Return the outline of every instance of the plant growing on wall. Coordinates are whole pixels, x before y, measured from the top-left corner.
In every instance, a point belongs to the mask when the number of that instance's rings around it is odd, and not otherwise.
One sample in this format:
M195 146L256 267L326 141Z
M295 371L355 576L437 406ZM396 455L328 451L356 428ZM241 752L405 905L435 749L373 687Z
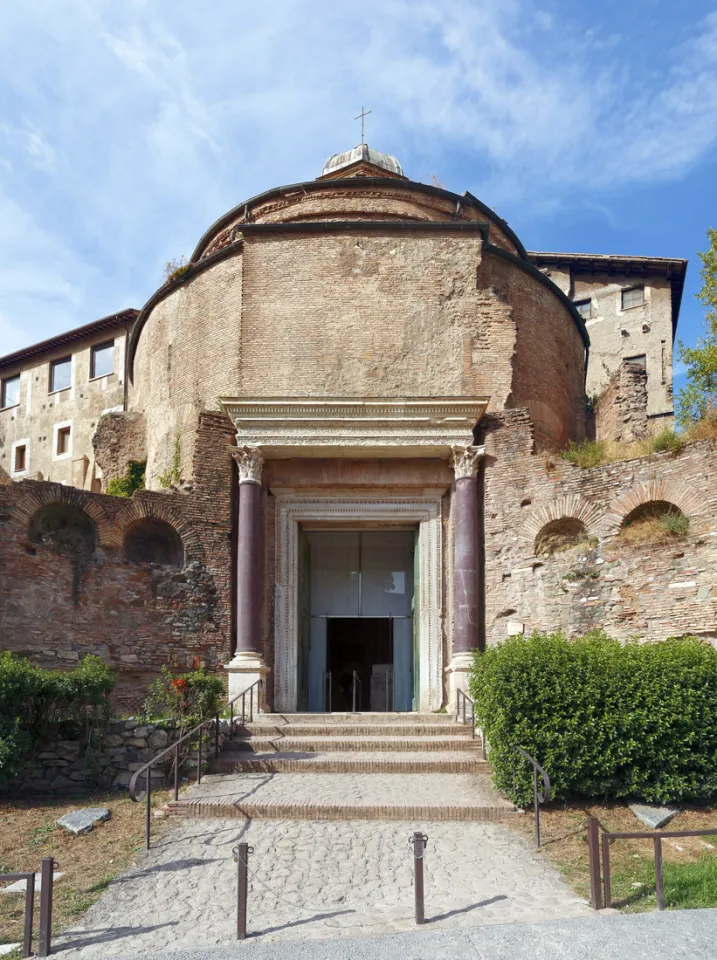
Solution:
M191 265L183 255L178 258L174 258L165 262L164 273L164 282L169 283L187 274L191 269Z
M172 464L171 468L158 477L160 485L165 488L178 484L181 478L181 441L178 433L175 437Z
M706 419L717 419L717 229L709 228L707 233L710 246L708 250L699 253L702 264L701 270L702 286L697 296L706 309L705 322L706 334L698 339L696 347L689 347L680 341L678 345L678 356L687 366L687 385L678 393L676 419L683 428Z
M119 477L114 477L109 480L107 486L107 493L110 495L130 498L135 490L145 489L146 459L139 461L131 460L127 462L127 466L125 474Z

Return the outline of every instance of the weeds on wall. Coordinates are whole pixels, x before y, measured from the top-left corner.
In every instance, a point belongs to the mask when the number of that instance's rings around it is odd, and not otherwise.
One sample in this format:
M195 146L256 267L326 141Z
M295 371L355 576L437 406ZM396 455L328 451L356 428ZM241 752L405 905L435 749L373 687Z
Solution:
M111 670L97 656L87 655L73 671L47 670L34 666L25 658L7 651L0 654L0 784L9 782L32 757L42 742L54 736L69 738L81 734L91 750L96 741L95 732L98 725L108 717L109 697L116 681Z
M693 438L688 435L677 434L669 428L665 428L656 435L630 444L606 441L585 440L580 443L570 442L566 450L561 451L560 456L582 469L595 468L606 464L634 459L660 452L668 452L676 457Z
M130 498L135 490L140 490L145 489L146 459L140 461L132 460L128 460L125 475L118 477L114 477L109 480L107 486L107 492L109 495Z
M690 519L680 511L670 504L657 502L644 505L627 518L620 530L617 538L618 542L629 544L650 544L667 543L683 539L688 535L690 528Z
M559 633L536 633L528 637L514 637L475 656L470 683L479 722L486 734L496 786L521 805L532 803L532 770L515 752L519 745L542 764L550 776L554 798L632 798L656 803L679 802L711 802L717 798L717 651L707 642L691 637L652 643L621 643L599 630L572 641Z
M180 278L185 275L191 270L192 266L183 255L179 257L171 259L165 262L164 271L164 284L169 283Z
M168 488L179 483L181 478L181 442L180 437L177 433L174 442L173 458L171 468L158 477L160 485L164 488Z

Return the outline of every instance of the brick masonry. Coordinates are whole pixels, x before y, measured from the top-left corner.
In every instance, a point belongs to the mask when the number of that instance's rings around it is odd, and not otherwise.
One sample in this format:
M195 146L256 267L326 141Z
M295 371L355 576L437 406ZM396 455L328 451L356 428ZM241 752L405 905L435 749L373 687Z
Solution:
M227 447L232 439L232 426L223 414L203 413L197 432L196 486L190 493L137 491L131 500L88 493L56 484L29 481L0 487L0 528L3 532L0 559L0 632L3 648L29 655L43 667L72 667L84 653L96 653L118 673L115 702L132 709L141 702L146 686L165 664L178 671L200 664L223 674L221 667L231 655L232 627L233 522L232 518L233 464ZM87 558L69 555L52 542L31 542L27 535L33 515L47 504L61 503L85 511L96 528L96 547ZM181 537L184 553L184 567L129 562L123 555L125 531L142 518L155 518L169 523Z
M512 633L562 629L571 636L599 627L620 638L655 640L689 633L717 641L717 591L713 577L717 555L717 472L714 441L694 443L677 456L664 453L584 471L558 457L534 455L531 424L524 412L514 411L486 419L485 503L484 507L486 642L496 643ZM690 520L690 533L684 541L658 545L628 546L615 538L621 523L632 510L648 501L665 501L679 508ZM537 556L534 546L542 528L551 521L568 517L580 519L594 542L549 556Z

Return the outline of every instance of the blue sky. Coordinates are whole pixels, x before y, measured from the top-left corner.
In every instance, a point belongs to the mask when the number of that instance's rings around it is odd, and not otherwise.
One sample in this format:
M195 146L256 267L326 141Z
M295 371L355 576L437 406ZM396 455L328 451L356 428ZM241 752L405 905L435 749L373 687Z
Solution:
M357 144L361 130L353 118L366 103L368 143L398 156L412 179L437 179L451 191L470 190L507 219L529 249L688 257L691 261L680 326L682 338L692 344L701 331L698 249L704 249L707 228L717 223L717 4L700 0L595 0L590 4L564 0L376 0L309 3L304 0L214 0L210 3L160 0L1 0L0 63L0 355L128 306L141 306L161 281L164 261L190 253L207 226L230 206L269 187L318 176L326 156Z

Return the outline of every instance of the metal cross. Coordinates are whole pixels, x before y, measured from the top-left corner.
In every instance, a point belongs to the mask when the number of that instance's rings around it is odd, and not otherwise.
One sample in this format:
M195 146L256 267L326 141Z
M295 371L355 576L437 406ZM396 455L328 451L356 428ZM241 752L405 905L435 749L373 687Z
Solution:
M370 110L365 112L365 108L362 104L362 111L358 116L354 118L356 120L361 119L362 126L361 135L361 143L363 146L365 142L364 135L364 131L365 117L373 112Z

